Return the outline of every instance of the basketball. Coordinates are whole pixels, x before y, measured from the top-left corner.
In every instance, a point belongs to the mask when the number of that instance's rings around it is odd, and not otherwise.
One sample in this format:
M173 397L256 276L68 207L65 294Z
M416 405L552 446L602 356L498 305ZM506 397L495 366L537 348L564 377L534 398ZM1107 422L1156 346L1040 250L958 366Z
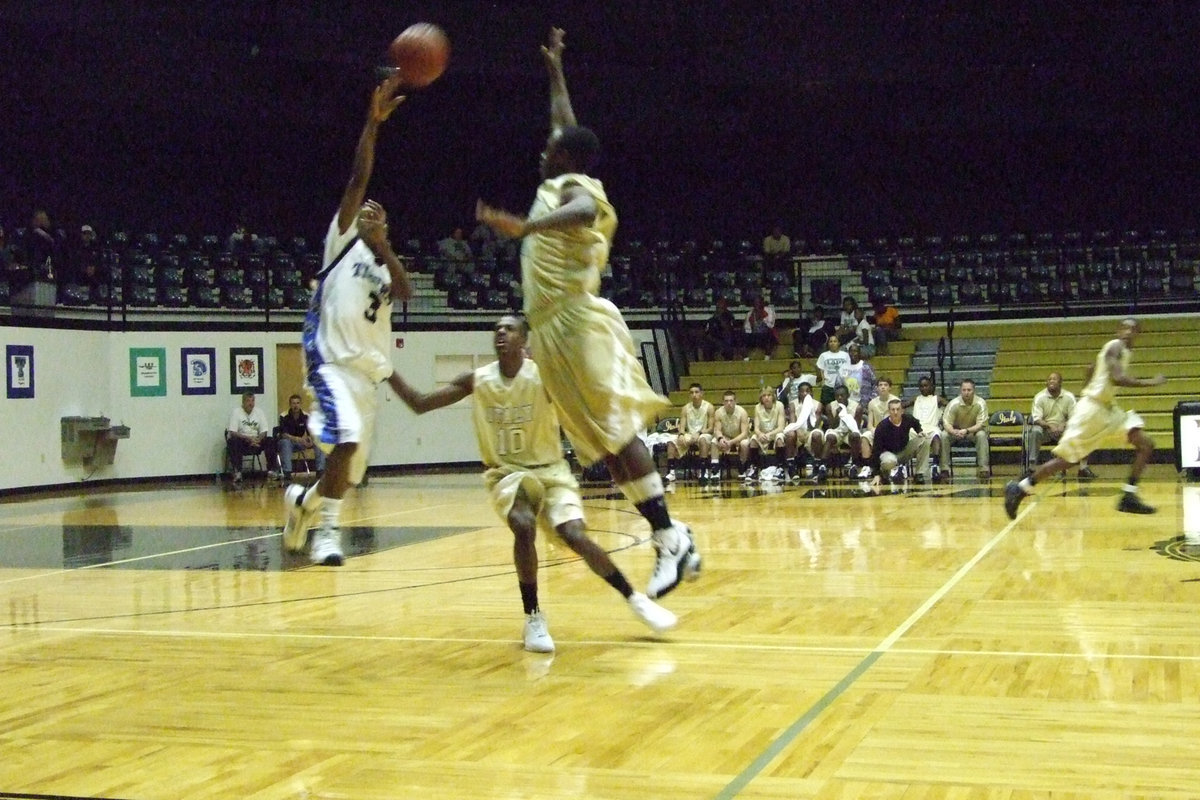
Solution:
M449 40L441 28L430 23L416 23L407 28L394 39L389 48L389 57L395 67L400 71L405 85L414 88L425 87L438 78L444 71L448 62L450 51Z

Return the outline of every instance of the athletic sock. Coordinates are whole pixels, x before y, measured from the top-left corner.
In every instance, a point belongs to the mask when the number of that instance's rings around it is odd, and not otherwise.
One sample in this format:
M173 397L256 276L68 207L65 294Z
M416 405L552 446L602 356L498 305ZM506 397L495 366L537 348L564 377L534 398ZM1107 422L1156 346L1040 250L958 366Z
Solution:
M525 614L531 614L539 611L538 596L538 587L537 583L530 583L518 582Z

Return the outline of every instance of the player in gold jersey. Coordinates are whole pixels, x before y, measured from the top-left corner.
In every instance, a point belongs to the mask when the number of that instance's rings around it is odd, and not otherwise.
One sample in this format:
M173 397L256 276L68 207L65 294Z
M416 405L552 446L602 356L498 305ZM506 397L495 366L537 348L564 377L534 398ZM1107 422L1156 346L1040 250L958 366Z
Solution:
M1167 379L1161 374L1149 379L1140 379L1128 374L1134 340L1140 331L1140 325L1134 318L1121 321L1116 338L1102 346L1090 371L1089 379L1058 443L1052 450L1054 457L1020 482L1010 481L1005 488L1005 509L1010 518L1015 519L1021 502L1040 480L1065 470L1108 441L1125 438L1136 450L1129 478L1116 509L1123 512L1142 514L1154 513L1156 509L1144 502L1138 495L1138 481L1153 451L1153 441L1143 432L1144 422L1136 412L1122 410L1115 402L1118 387L1149 387L1163 385Z
M526 324L516 316L504 316L496 323L494 343L497 361L460 375L443 387L427 394L416 391L395 372L389 381L403 400L418 415L472 396L474 425L494 509L515 534L513 553L526 619L524 634L524 649L536 652L553 652L554 645L538 603L537 588L538 558L535 543L537 525L556 535L587 562L589 568L623 595L636 615L657 633L675 626L676 615L635 591L607 553L587 536L577 484L563 456L557 416L545 393L536 363L525 358Z
M655 599L673 590L682 580L697 577L701 563L689 527L669 517L662 480L649 450L638 436L669 402L650 388L636 354L630 332L617 307L596 294L617 223L616 214L600 182L586 174L598 155L600 142L593 131L576 123L562 68L563 30L552 29L548 44L541 49L550 78L551 128L539 168L543 179L527 219L479 202L476 217L504 236L523 239L521 259L525 314L532 328L531 345L549 395L580 460L586 465L603 459L617 485L650 524L657 561L645 593Z

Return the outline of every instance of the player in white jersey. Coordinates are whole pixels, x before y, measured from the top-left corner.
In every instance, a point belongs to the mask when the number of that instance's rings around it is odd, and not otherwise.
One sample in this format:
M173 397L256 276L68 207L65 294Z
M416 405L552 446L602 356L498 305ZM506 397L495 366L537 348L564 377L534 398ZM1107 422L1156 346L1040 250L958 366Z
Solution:
M693 446L697 448L701 464L706 462L713 436L714 418L715 409L711 403L704 399L702 386L698 383L692 383L689 388L690 400L682 408L678 423L679 433L675 440L668 443L667 451L668 459L668 472L664 480L671 482L676 480L675 472L678 460L689 452ZM704 482L707 476L702 474L700 482Z
M669 402L651 389L635 352L631 335L617 307L597 295L600 270L604 267L616 226L616 214L599 181L585 174L599 153L599 140L591 130L577 125L562 69L563 31L554 28L542 52L550 79L551 131L539 167L543 179L527 219L478 203L476 218L509 238L524 238L521 259L525 313L532 328L531 345L548 392L581 462L588 464L603 459L618 486L651 525L656 564L645 593L660 598L685 579L696 577L701 563L689 527L669 517L663 483L650 452L638 436Z
M947 402L944 397L934 392L933 379L927 375L919 378L918 387L919 393L911 402L911 415L921 423L920 435L929 440L929 451L932 479L935 483L941 479L940 462L942 431L940 427Z
M350 485L357 485L364 475L375 414L377 384L393 375L390 354L392 298L409 299L413 293L409 276L388 242L386 213L380 204L364 198L372 170L378 128L405 98L395 95L403 79L395 72L375 88L355 154L352 175L326 237L323 264L304 324L303 343L307 375L306 388L316 399L307 424L316 444L329 455L322 477L306 491L296 483L286 489L284 501L287 518L283 533L284 547L295 552L305 549L309 527L320 512L320 525L313 538L310 559L317 564L340 566L344 560L339 529L341 501Z
M1124 437L1136 450L1129 478L1116 509L1127 513L1150 514L1156 511L1138 496L1138 481L1153 451L1153 441L1143 432L1144 422L1136 412L1122 410L1115 402L1118 387L1150 387L1162 385L1167 380L1161 374L1149 379L1134 378L1128 371L1134 341L1140 330L1140 324L1132 318L1121 321L1116 338L1106 343L1099 352L1085 387L1058 443L1052 450L1054 457L1020 482L1010 481L1005 488L1004 510L1015 520L1021 502L1042 479L1064 471L1107 442Z
M555 648L538 602L536 532L539 522L545 531L556 533L593 571L623 595L636 615L658 633L676 625L676 615L634 590L606 552L587 537L578 485L562 453L558 419L544 389L536 363L525 358L526 328L524 321L508 314L496 322L494 344L498 360L458 376L446 386L429 393L418 392L397 375L392 382L400 396L413 411L420 414L450 405L472 395L474 425L485 470L484 477L496 513L507 523L515 536L513 555L526 618L524 633L524 649L536 652L550 652Z

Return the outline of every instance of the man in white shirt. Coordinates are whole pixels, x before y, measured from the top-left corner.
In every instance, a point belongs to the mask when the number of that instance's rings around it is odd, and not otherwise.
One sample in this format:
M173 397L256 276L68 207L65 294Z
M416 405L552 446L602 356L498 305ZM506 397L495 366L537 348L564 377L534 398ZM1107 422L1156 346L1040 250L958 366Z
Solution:
M232 411L226 430L226 448L233 471L233 482L238 485L243 479L241 468L243 456L264 454L267 462L267 469L273 473L276 462L275 442L271 435L272 428L265 413L255 405L256 395L252 392L245 392L242 396L241 404Z
M1057 444L1076 405L1076 398L1071 392L1063 389L1061 373L1053 372L1048 377L1045 388L1036 394L1032 403L1030 422L1025 434L1025 445L1031 469L1038 465L1040 446L1044 443ZM1094 479L1096 476L1087 465L1087 458L1082 458L1079 463L1078 478L1085 480Z

